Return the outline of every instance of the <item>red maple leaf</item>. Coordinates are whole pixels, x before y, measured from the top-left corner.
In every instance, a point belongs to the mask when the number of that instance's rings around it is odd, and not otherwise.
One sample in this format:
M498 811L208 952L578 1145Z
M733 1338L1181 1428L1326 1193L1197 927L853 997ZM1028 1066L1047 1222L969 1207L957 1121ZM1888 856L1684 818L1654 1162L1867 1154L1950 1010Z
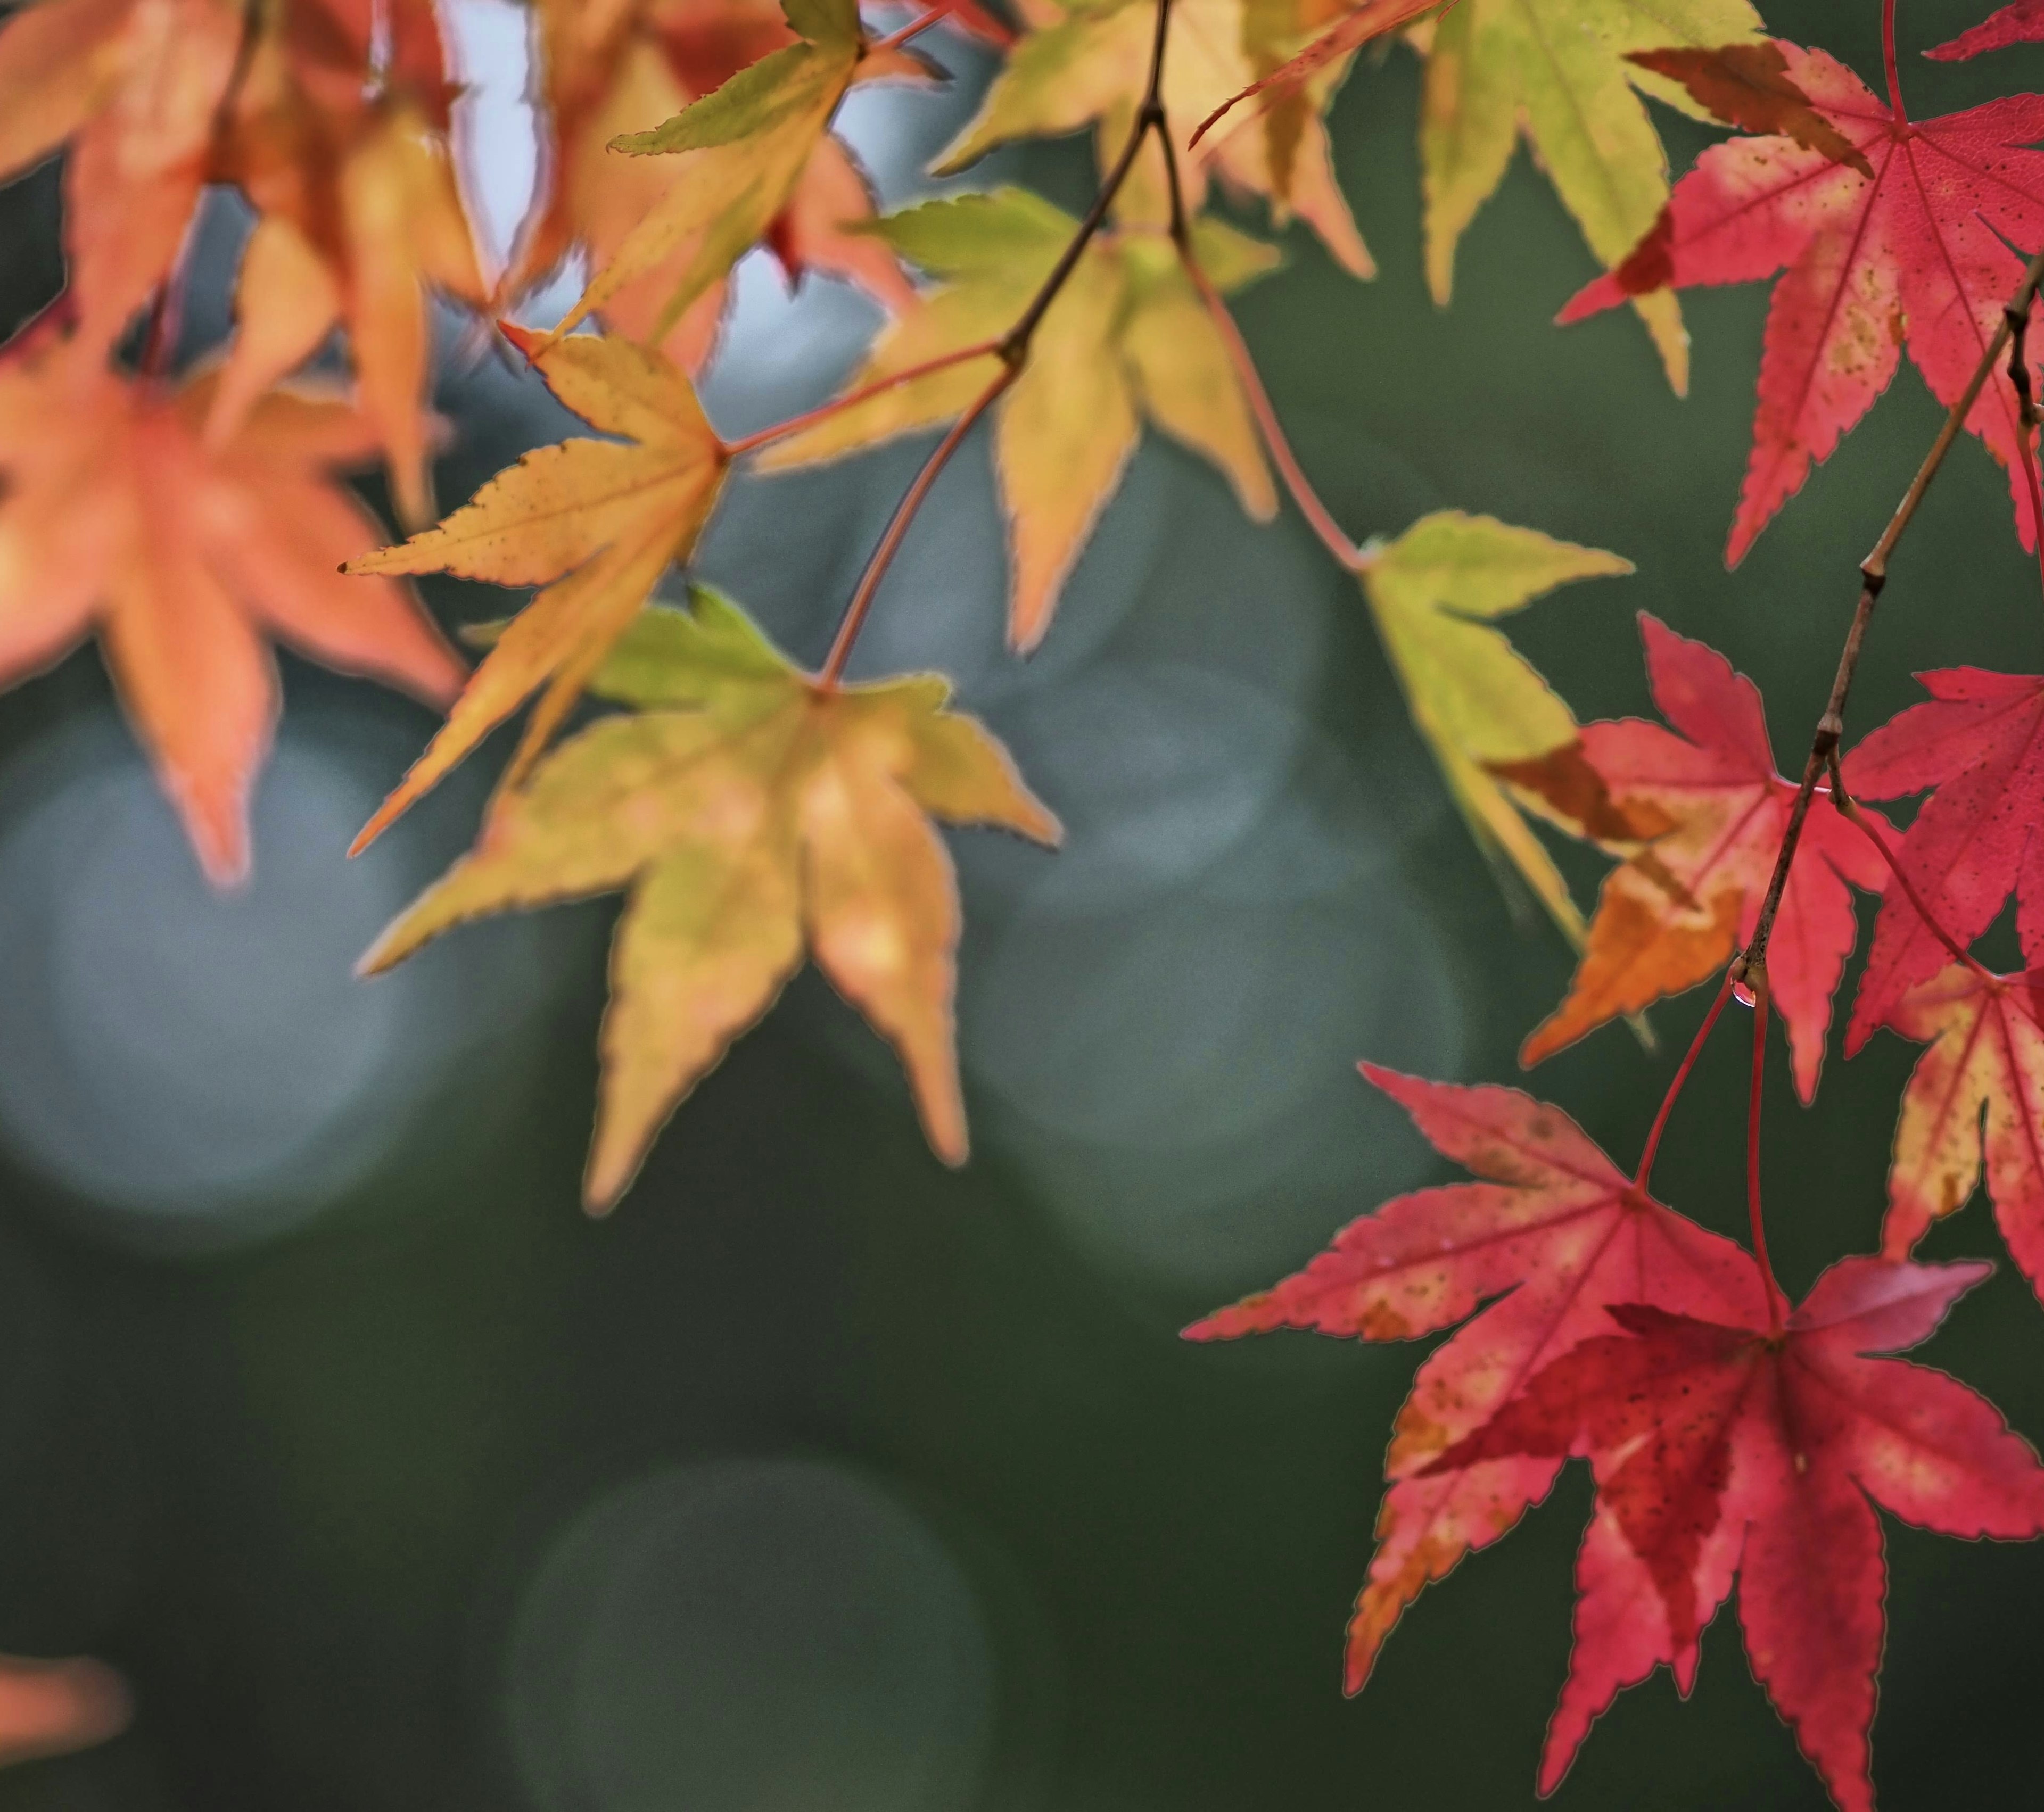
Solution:
M1927 1266L1858 1257L1834 1265L1782 1327L1752 1314L1722 1323L1642 1304L1610 1310L1623 1332L1593 1337L1546 1368L1488 1425L1435 1462L1444 1473L1505 1458L1586 1456L1596 1477L1596 1502L1578 1558L1574 1649L1540 1768L1543 1794L1559 1784L1589 1727L1621 1690L1667 1663L1685 1695L1694 1679L1700 1632L1739 1578L1739 1617L1753 1672L1844 1812L1872 1812L1867 1740L1884 1633L1884 1539L1870 1498L1914 1526L1961 1537L2028 1538L2044 1531L2044 1466L1989 1402L1942 1372L1869 1353L1900 1351L1929 1338L1955 1298L1988 1273L1984 1263Z
M1925 56L1939 61L1963 61L1987 52L2023 43L2044 40L2044 0L2014 0L1984 21L1951 40L1924 52Z
M1904 1088L1895 1137L1882 1243L1887 1257L1905 1258L1935 1220L1963 1207L1984 1174L1997 1220L2012 1257L2041 1294L2044 1294L2044 1027L2039 1025L2035 975L1997 976L1954 965L1903 996L1890 1021L1904 1035L1927 1043Z
M1905 710L1862 740L1842 763L1845 782L1851 794L1886 800L1933 789L1898 850L1899 865L1933 917L1960 946L1968 946L1991 925L2012 893L2018 898L2017 926L2027 964L2044 968L2044 840L2033 839L2033 829L2044 820L2044 678L1959 667L1918 674L1932 699ZM1942 970L1950 957L1938 935L1899 890L1885 899L1849 1025L1846 1047L1849 1055L1893 1014L1904 993Z
M1422 1365L1396 1425L1385 1466L1389 1484L1377 1524L1377 1547L1348 1630L1346 1690L1358 1691L1403 1608L1470 1551L1494 1541L1551 1487L1559 1456L1489 1457L1446 1475L1429 1465L1492 1415L1536 1370L1588 1336L1607 1331L1606 1305L1643 1298L1672 1310L1731 1319L1765 1312L1751 1264L1741 1248L1654 1202L1563 1112L1509 1088L1437 1084L1365 1064L1363 1074L1406 1109L1433 1146L1484 1179L1408 1193L1353 1223L1304 1270L1186 1329L1186 1338L1206 1341L1289 1327L1375 1340L1412 1338L1453 1325L1496 1297Z
M1927 121L1908 121L1896 93L1885 106L1850 71L1824 53L1780 43L1788 76L1815 109L1868 161L1870 176L1786 136L1740 136L1707 149L1677 186L1655 226L1623 264L1573 297L1558 318L1572 322L1650 290L1758 281L1778 273L1765 334L1752 450L1725 557L1735 566L1762 529L1890 383L1904 344L1934 397L1948 406L1958 401L2001 324L2003 303L2019 282L2023 262L2009 248L2044 246L2044 154L2022 148L2044 137L2044 96L2019 95ZM2023 434L2016 397L2004 372L1995 372L1965 420L2008 470L2024 547L2036 543L2019 455Z
M1673 729L1635 718L1591 724L1581 731L1581 752L1625 818L1658 834L1606 878L1570 996L1525 1042L1520 1061L1537 1062L1604 1022L1708 979L1751 938L1798 789L1775 768L1759 690L1722 655L1642 612L1640 621L1653 698ZM1850 885L1879 893L1888 878L1883 860L1861 833L1819 799L1810 811L1769 948L1769 986L1788 1028L1797 1090L1806 1104L1814 1095L1824 1054L1831 1000L1858 933ZM1569 773L1549 758L1499 770L1562 807Z

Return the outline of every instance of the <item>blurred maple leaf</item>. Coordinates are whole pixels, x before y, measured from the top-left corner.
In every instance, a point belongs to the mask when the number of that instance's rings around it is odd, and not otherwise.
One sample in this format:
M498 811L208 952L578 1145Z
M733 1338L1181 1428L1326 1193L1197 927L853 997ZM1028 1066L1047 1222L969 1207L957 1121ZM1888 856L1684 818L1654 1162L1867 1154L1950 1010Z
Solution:
M83 1657L51 1661L0 1656L0 1767L71 1752L106 1741L127 1727L133 1710L129 1691L120 1675L102 1662Z
M11 681L47 667L94 628L120 694L210 877L224 885L248 872L248 801L279 708L277 679L265 632L339 670L375 677L438 705L455 693L463 668L405 588L386 580L359 586L339 576L340 562L375 545L376 532L364 512L326 478L328 468L364 459L376 443L362 415L335 401L279 391L257 402L224 446L204 436L215 380L206 377L175 390L110 371L99 347L83 336L10 356L0 370L0 680Z
M1376 268L1335 181L1323 114L1347 70L1346 57L1327 64L1285 105L1260 118L1246 117L1193 145L1195 129L1229 97L1266 74L1299 37L1338 12L1335 0L1175 0L1162 90L1189 209L1200 207L1210 174L1231 189L1263 198L1279 226L1295 215L1312 227L1338 263L1359 278L1374 276ZM936 174L953 174L999 145L1020 137L1069 133L1096 124L1101 167L1108 168L1128 143L1148 77L1156 13L1147 0L1077 0L1062 10L1047 2L1032 7L1032 25L990 86L979 113L932 165ZM1152 209L1145 224L1162 224Z
M1457 0L1435 23L1427 59L1420 129L1427 278L1436 301L1446 304L1451 293L1454 256L1461 236L1502 179L1521 131L1597 259L1608 268L1627 258L1658 216L1669 194L1667 157L1641 99L1642 91L1692 115L1702 111L1681 85L1627 60L1629 52L1677 48L1709 48L1750 39L1762 23L1749 0ZM1674 390L1687 390L1689 340L1673 294L1628 293L1654 340Z
M224 433L253 398L320 348L336 325L345 327L365 414L375 424L387 455L398 517L417 528L434 516L429 478L430 428L425 410L434 291L479 306L486 296L470 225L454 178L447 139L449 90L440 30L429 0L291 0L252 44L212 167L215 179L237 184L259 213L235 292L237 332L221 381L213 432Z
M1416 724L1431 747L1450 790L1481 850L1509 860L1573 946L1581 948L1585 927L1560 872L1494 776L1496 766L1550 757L1576 744L1577 729L1569 708L1491 623L1562 584L1592 577L1628 575L1634 567L1621 557L1454 510L1424 516L1394 540L1368 547L1361 582Z
M702 159L620 158L609 152L617 137L644 134L767 55L801 43L776 0L648 0L622 7L605 0L539 0L540 63L555 152L545 205L528 225L502 289L511 295L532 285L579 245L597 269L617 258L632 231L677 188L703 182ZM791 282L811 268L851 279L892 311L912 301L914 290L885 243L852 230L874 213L870 184L847 145L828 130L818 131L790 189L763 230ZM605 324L635 339L654 341L684 370L698 370L711 355L726 301L726 280L717 273L665 332L658 331L664 303L688 282L697 246L685 232L666 256L609 295L601 310ZM876 58L876 69L901 74L901 64Z
M363 960L366 970L384 969L455 923L505 909L628 889L611 956L612 996L602 1030L603 1083L584 1196L591 1210L607 1209L627 1188L661 1125L736 1036L766 1012L809 950L837 989L893 1045L906 1069L928 1142L947 1163L963 1161L967 1138L954 1047L953 1000L959 909L951 862L927 814L952 822L997 824L1047 843L1058 839L1058 823L1021 783L1004 751L973 719L947 709L949 683L933 674L843 688L821 685L786 662L733 605L699 587L688 612L657 606L637 619L591 686L638 708L597 723L559 747L494 813L477 847L394 923Z
M841 99L854 83L893 78L926 79L928 68L909 52L885 48L863 36L855 0L784 0L788 33L757 60L742 60L767 41L770 22L734 8L728 25L747 28L720 44L709 22L700 37L682 25L668 39L664 75L650 44L641 44L618 71L644 90L603 97L636 115L670 79L685 87L728 64L736 73L661 123L609 138L607 148L636 158L673 157L620 182L606 171L603 179L616 193L576 217L578 189L562 189L562 212L543 218L526 269L531 272L574 225L611 241L583 294L554 332L558 338L593 313L623 309L619 323L645 342L670 345L685 359L705 356L715 330L713 311L689 328L686 317L724 278L736 261L782 221L782 246L799 263L804 244L856 265L862 279L900 294L870 255L862 259L840 243L845 225L870 207L863 179L827 128ZM563 178L578 182L604 117L574 120ZM601 62L585 44L575 62L593 71Z
M1905 1258L1936 1220L1963 1207L1985 1175L1996 1219L2011 1253L2038 1293L2044 1294L2044 1029L2039 1027L2034 977L1991 976L1954 965L1901 996L1889 1021L1903 1035L1927 1043L1904 1088L1894 1140L1882 1249L1890 1258Z
M1741 1248L1654 1202L1562 1111L1512 1088L1437 1084L1366 1064L1362 1073L1405 1108L1435 1148L1482 1178L1401 1196L1352 1223L1306 1269L1186 1329L1189 1339L1224 1338L1289 1327L1374 1340L1416 1338L1473 1316L1422 1365L1395 1426L1374 1558L1348 1630L1346 1690L1358 1692L1404 1607L1469 1553L1496 1541L1552 1487L1560 1455L1485 1457L1447 1470L1440 1457L1487 1420L1537 1370L1587 1337L1608 1330L1607 1305L1646 1299L1672 1311L1735 1319L1765 1305L1750 1259Z
M544 585L508 626L453 704L445 725L355 839L359 852L543 685L547 689L530 719L504 784L513 785L537 754L670 565L687 559L720 493L729 456L707 421L689 380L656 351L616 336L578 336L555 344L507 328L559 401L614 440L578 438L531 451L490 481L443 523L398 546L357 556L346 570L355 575L443 571L503 585Z
M1259 520L1274 516L1277 501L1250 411L1218 331L1165 235L1139 229L1096 234L1043 318L1019 376L995 408L994 461L1009 524L1012 574L1009 637L1017 649L1033 648L1047 629L1063 585L1139 442L1143 414L1227 474L1245 509ZM844 393L1003 335L1019 318L1072 240L1079 223L1032 193L1009 189L926 203L878 221L872 230L943 282L885 331L866 363L847 380ZM1002 367L991 350L851 405L763 451L759 469L770 472L836 457L956 416L985 391ZM1204 267L1219 289L1236 289L1274 266L1276 253L1215 221L1196 221L1193 236Z
M1569 1678L1548 1733L1538 1783L1543 1795L1560 1784L1589 1727L1621 1690L1667 1664L1685 1694L1695 1678L1700 1633L1739 1577L1740 1620L1753 1672L1844 1812L1873 1812L1867 1737L1884 1635L1884 1538L1869 1496L1910 1525L1956 1536L2026 1538L2044 1531L2044 1466L1988 1400L1937 1370L1872 1355L1909 1349L1930 1337L1956 1297L1988 1274L1984 1263L1929 1266L1848 1257L1827 1269L1782 1329L1750 1311L1725 1323L1640 1303L1611 1307L1622 1332L1589 1338L1547 1366L1493 1420L1435 1462L1445 1472L1501 1460L1587 1456L1596 1477L1597 1501L1578 1557L1575 1639Z
M65 228L69 315L77 333L102 347L110 347L176 261L206 180L217 120L243 47L243 12L229 0L40 0L0 22L0 182L10 179L66 147Z
M1558 318L1572 322L1615 305L1699 285L1753 282L1776 275L1760 370L1754 442L1726 553L1735 566L1762 530L1892 381L1904 344L1935 398L1948 407L1958 401L2002 324L2004 303L2021 280L2024 251L2044 245L2044 154L2024 148L2044 137L2044 96L2014 96L1938 119L1900 119L1848 69L1824 52L1780 43L1788 78L1871 167L1871 176L1785 135L1735 138L1705 150L1646 236L1616 268L1573 298ZM2019 401L2004 371L1993 372L1965 421L2008 470L2024 547L2035 544L2018 449L2023 435Z
M259 213L236 291L237 336L216 390L209 438L222 442L257 396L318 349L337 323L348 328L364 409L386 452L399 513L411 524L431 519L424 392L429 348L431 289L479 303L484 290L446 152L447 83L439 31L428 0L303 0L251 10L218 0L43 0L0 27L0 180L71 143L65 208L71 314L83 336L106 347L174 267L206 182L237 184Z
M1604 881L1582 962L1564 1002L1523 1043L1521 1062L1535 1064L1610 1019L1692 986L1712 976L1752 936L1798 788L1776 770L1758 689L1712 648L1677 635L1643 612L1640 621L1654 699L1673 729L1633 718L1589 724L1581 731L1581 754L1634 838L1599 838L1630 854ZM1831 808L1823 789L1808 815L1767 953L1769 985L1788 1031L1797 1092L1807 1104L1817 1088L1835 992L1858 933L1850 887L1879 893L1888 877L1885 862L1860 831ZM1498 773L1566 812L1581 809L1581 768L1573 761L1496 764Z

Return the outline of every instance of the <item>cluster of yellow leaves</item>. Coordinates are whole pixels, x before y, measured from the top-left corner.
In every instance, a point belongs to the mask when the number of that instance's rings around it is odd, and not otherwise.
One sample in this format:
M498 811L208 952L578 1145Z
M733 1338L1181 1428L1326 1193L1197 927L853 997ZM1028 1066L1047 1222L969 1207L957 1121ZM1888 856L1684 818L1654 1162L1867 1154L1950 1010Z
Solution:
M884 220L832 121L849 91L874 79L928 80L932 66L863 28L855 0L532 0L547 179L505 272L486 286L450 163L444 51L428 0L43 0L0 30L0 175L68 145L69 340L25 355L0 388L0 668L29 671L97 623L124 693L213 873L246 866L245 800L275 706L257 623L332 662L444 700L458 670L393 575L440 571L538 589L462 688L440 733L362 834L365 843L536 694L479 849L378 947L382 963L461 917L636 880L620 939L591 1200L613 1200L671 1105L771 998L808 939L827 972L902 1049L933 1146L963 1151L947 1019L955 901L923 812L1050 832L996 747L921 681L849 690L795 673L720 601L645 614L663 575L690 558L732 463L689 382L713 353L732 266L752 247L859 283L892 316L835 409L766 448L768 471L838 457L958 418L1000 385L991 436L1011 555L1010 640L1032 648L1148 422L1216 466L1254 519L1274 515L1277 495L1229 333L1180 258L1162 148L1150 143L1021 348L1008 340L1073 243L1079 222L1013 188L928 203ZM1623 256L1666 198L1666 167L1639 96L1692 102L1627 53L1746 40L1758 23L1746 0L1462 0L1412 29L1427 59L1422 127L1429 278L1445 302L1455 244L1524 132L1600 259ZM1481 846L1514 864L1572 939L1583 923L1497 771L1567 759L1577 727L1491 621L1565 581L1630 570L1613 556L1449 513L1366 551L1362 585L1415 716ZM1336 0L1174 0L1162 92L1195 259L1215 292L1229 294L1275 267L1278 253L1201 211L1215 188L1310 226L1336 263L1362 278L1374 267L1335 180L1324 117L1358 45L1425 9ZM408 526L428 520L430 299L513 301L578 252L593 271L582 299L544 336L509 329L551 389L600 435L532 452L439 524L378 553L318 468L380 447ZM973 119L936 163L948 173L1019 137L1092 131L1105 170L1136 130L1157 26L1153 0L1023 0L1024 31ZM206 183L234 184L256 210L225 363L177 390L110 368L114 344L171 273ZM354 410L275 391L340 327L359 383ZM545 749L588 688L656 708ZM1666 297L1641 304L1679 387L1685 341ZM25 421L56 406L72 426L30 449ZM64 565L58 541L86 521L97 552ZM946 10L995 40L1001 29L961 0ZM1272 78L1247 106L1199 131L1232 98Z

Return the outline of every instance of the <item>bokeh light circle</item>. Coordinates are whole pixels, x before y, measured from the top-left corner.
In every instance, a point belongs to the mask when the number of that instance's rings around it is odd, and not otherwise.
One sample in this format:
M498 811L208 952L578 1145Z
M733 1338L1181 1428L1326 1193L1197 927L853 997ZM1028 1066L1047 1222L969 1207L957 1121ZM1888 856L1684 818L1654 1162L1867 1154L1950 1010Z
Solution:
M243 888L217 893L202 877L175 817L133 739L110 712L70 727L29 750L0 776L0 1137L16 1156L60 1186L94 1230L144 1250L202 1250L265 1237L298 1224L355 1187L386 1161L423 1092L443 1081L476 1039L510 1039L544 983L532 956L494 976L508 944L530 944L522 927L373 983L356 979L352 966L379 930L432 877L445 855L410 836L351 863L344 850L384 790L395 743L333 720L286 725L260 781L253 811L255 872Z
M969 1580L936 1533L909 1507L860 1473L819 1461L732 1458L674 1465L613 1491L576 1515L555 1539L524 1592L509 1636L505 1682L509 1741L521 1785L542 1812L949 1812L974 1805L993 1735L996 1677L986 1618Z

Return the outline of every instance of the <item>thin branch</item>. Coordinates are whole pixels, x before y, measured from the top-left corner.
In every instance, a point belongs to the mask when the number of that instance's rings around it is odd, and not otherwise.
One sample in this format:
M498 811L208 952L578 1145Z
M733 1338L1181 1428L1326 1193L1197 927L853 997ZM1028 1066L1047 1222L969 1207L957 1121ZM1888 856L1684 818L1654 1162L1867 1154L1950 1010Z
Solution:
M818 680L827 690L837 685L878 589L914 518L935 482L978 420L1019 376L1019 367L1005 363L989 386L961 416L926 462L903 497L866 568L844 613Z
M1819 720L1797 795L1752 938L1731 967L1735 981L1764 975L1767 946L1815 787L1843 739L1843 712L1876 603L1887 581L1888 562L1985 385L2011 341L2013 320L2027 319L2044 278L2044 252L2040 252L2027 267L2022 282L2007 305L2002 323L1983 354L1963 392L1948 411L1944 423L1885 530L1859 568L1863 582L1824 712Z
M1162 96L1162 71L1169 36L1170 0L1158 0L1146 88L1130 136L1072 238L1020 317L992 346L972 348L972 356L990 349L1002 362L1003 370L947 434L903 497L859 580L819 675L819 684L828 689L836 686L882 579L939 473L978 420L1020 375L1026 364L1035 332L1105 220L1113 202L1127 181L1147 137L1154 130L1167 147L1167 163L1175 176L1175 163L1169 156L1168 128Z
M1714 1027L1731 995L1733 983L1727 976L1671 1082L1650 1128L1633 1182L1634 1190L1646 1194L1658 1149L1673 1108Z
M735 459L772 442L805 430L875 396L951 367L1000 351L1000 341L988 340L943 354L851 390L813 409L725 444L726 457Z

